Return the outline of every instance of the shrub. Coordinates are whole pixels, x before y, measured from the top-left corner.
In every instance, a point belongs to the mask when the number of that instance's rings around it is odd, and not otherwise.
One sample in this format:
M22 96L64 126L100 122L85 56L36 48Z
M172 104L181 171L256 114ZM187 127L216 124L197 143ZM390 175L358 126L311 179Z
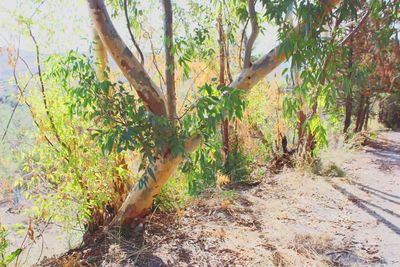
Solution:
M7 253L6 251L9 245L7 238L8 233L5 227L0 223L0 267L4 267L8 266L11 262L21 254L22 250L23 249L19 248L8 254Z

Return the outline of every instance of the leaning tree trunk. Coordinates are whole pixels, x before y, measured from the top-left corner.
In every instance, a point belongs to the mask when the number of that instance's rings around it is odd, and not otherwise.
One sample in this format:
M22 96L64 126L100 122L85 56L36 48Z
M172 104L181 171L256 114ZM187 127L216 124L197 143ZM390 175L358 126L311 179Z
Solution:
M155 162L151 168L152 168L154 174L154 178L149 178L148 181L147 187L139 188L137 183L133 188L122 205L118 213L111 222L111 226L116 226L120 225L127 226L132 226L137 223L135 219L145 216L150 208L155 197L160 191L162 187L168 180L183 160L183 155L175 156L168 154L163 157L155 160ZM186 153L190 153L198 147L201 142L201 138L198 136L194 136L188 140L185 147Z

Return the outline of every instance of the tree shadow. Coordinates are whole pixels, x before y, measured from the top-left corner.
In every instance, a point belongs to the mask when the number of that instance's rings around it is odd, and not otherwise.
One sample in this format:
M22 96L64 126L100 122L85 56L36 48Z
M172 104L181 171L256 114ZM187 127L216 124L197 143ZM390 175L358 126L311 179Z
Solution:
M360 183L353 181L352 180L352 184L354 184L362 188L366 189L370 191L374 191L379 193L393 198L400 199L400 196L394 195L377 189Z
M367 137L363 144L368 147L366 150L367 153L370 153L377 157L377 161L381 166L380 168L386 171L390 171L392 167L400 167L400 143L396 141L384 138L382 138L375 140Z
M342 187L339 186L335 184L332 184L333 187L345 196L351 201L358 207L372 216L378 220L378 222L382 223L396 234L400 236L400 227L397 226L376 212L367 206L368 205L372 206L388 213L392 215L400 218L400 215L392 211L366 201L359 198Z
M364 187L359 187L359 189L369 194L371 194L384 200L391 202L395 204L400 205L400 202L396 201L384 196L379 193L375 192Z

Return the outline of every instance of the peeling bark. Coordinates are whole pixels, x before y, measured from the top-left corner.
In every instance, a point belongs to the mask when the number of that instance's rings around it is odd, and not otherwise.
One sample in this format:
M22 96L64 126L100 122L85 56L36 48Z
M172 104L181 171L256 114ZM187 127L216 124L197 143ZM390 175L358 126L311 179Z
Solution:
M137 182L125 200L117 214L114 218L110 225L115 226L121 225L124 226L131 226L136 223L135 219L142 217L147 214L148 211L151 206L155 196L159 193L162 187L168 180L183 160L182 154L175 157L170 154L156 160L152 168L154 173L155 179L150 178L148 181L148 186L141 189L139 189ZM186 144L186 153L192 153L200 144L202 139L198 136L193 136Z
M143 101L147 108L156 115L165 116L168 114L166 107L166 103L165 98L160 89L155 85L146 71L124 42L117 32L113 24L107 11L103 0L88 0L89 8L89 12L99 36L101 40L127 79L133 86L136 90L139 96Z

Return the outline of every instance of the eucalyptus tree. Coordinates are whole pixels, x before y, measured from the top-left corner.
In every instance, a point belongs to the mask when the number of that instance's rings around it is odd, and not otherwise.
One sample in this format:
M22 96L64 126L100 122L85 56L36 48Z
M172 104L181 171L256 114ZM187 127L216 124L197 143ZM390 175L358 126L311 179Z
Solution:
M379 8L387 2L374 0L370 3L334 0L314 1L223 0L203 1L146 1L147 10L139 10L137 1L120 0L116 1L87 0L91 20L93 24L97 66L96 70L90 58L71 52L64 57L57 57L50 61L51 67L48 76L57 78L61 85L74 97L69 110L94 122L96 128L85 129L91 132L94 139L93 145L99 144L105 153L135 152L140 155L139 164L130 157L124 159L125 166L137 164L139 177L127 192L121 192L122 201L117 203L114 197L96 199L97 205L107 208L114 202L112 216L96 222L116 226L131 226L136 224L138 219L146 215L155 197L171 176L188 158L190 153L207 145L211 137L217 133L221 125L235 118L241 119L244 111L246 94L284 61L290 62L291 68L299 70L301 81L293 92L295 97L286 100L286 114L296 123L300 124L302 144L305 149L310 149L317 143L326 143L326 136L320 113L330 111L335 107L338 91L334 83L342 77L335 71L342 62L338 52L345 42L358 33L358 27L345 33L343 22L349 21L357 25L363 22L358 18L352 18L349 10L362 15L362 4L370 5L377 14L384 12ZM220 79L212 79L198 87L192 104L179 108L180 69L186 79L194 67L192 63L197 57L210 63L204 71L218 75ZM266 22L278 25L279 44L270 51L266 51L257 59L253 49L257 39L263 31ZM157 40L142 20L146 13L155 8L161 10L163 23L159 23L164 59L157 58L156 45ZM133 45L133 51L122 36L113 21L115 17L122 18L128 27L129 38ZM108 64L108 56L112 57L127 83L113 81ZM88 187L80 181L85 177L78 177L74 184L81 185L80 192ZM66 161L72 162L70 152L67 148L63 155ZM147 33L149 49L138 33ZM88 193L90 202L96 197Z
M169 141L164 143L162 148L155 149L148 158L149 162L144 174L134 186L110 224L113 225L129 225L138 218L144 216L150 207L155 196L159 193L161 188L184 159L184 155L194 151L202 142L203 136L202 129L195 129L202 124L197 122L190 126L190 131L180 128L176 111L175 89L173 77L174 63L173 50L174 44L171 1L163 0L162 5L164 9L164 36L166 59L166 77L169 77L167 83L167 94L163 94L159 87L155 85L150 76L143 66L121 38L111 19L103 0L88 0L91 19L103 45L116 62L121 71L132 86L150 114L152 119L158 121L153 126L157 132L163 132L163 136ZM240 101L233 102L231 95L229 100L224 100L224 97L240 90L248 91L279 65L287 59L284 46L289 44L285 41L257 60L251 60L251 52L257 33L256 15L253 0L248 0L249 13L253 27L252 33L246 46L243 68L229 86L222 88L223 92L220 96L214 95L212 104L218 106L217 110L212 107L201 107L201 101L197 105L200 119L204 119L205 112L214 122L206 123L206 127L214 128L227 116L232 117L234 113L240 117L242 107ZM308 5L313 8L313 16L309 18L303 17L299 18L299 25L286 34L295 35L309 27L320 27L326 16L331 15L332 9L339 4L339 0L332 0ZM186 132L184 138L178 138L182 131ZM277 15L280 7L274 7ZM159 127L160 124L167 125L167 127ZM291 38L293 44L295 42L295 38ZM211 91L211 87L205 90ZM176 149L177 143L180 149ZM192 118L190 123L194 123Z

